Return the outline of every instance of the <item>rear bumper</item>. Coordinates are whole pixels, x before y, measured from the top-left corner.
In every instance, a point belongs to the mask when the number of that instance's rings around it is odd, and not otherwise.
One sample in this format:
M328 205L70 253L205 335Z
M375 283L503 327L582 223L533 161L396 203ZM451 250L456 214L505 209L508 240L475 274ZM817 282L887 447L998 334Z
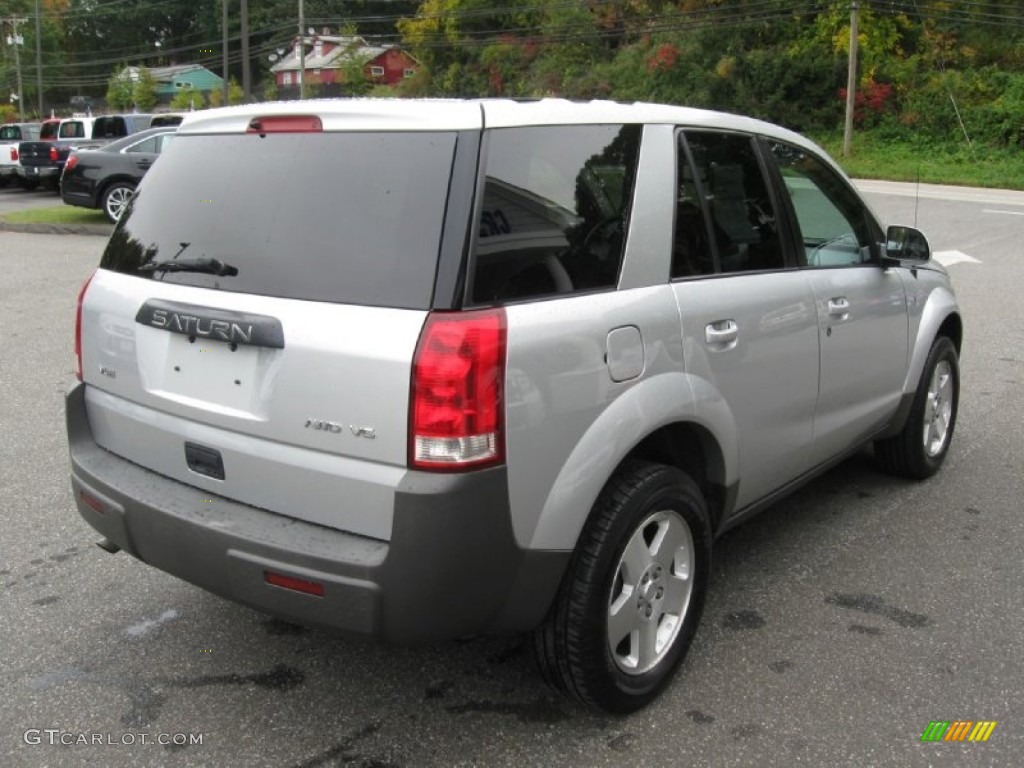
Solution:
M17 168L17 176L28 179L38 179L42 180L46 179L59 178L62 171L62 166L29 166L19 165Z
M224 597L290 621L326 627L397 643L420 643L491 631L525 631L537 625L549 608L571 553L526 551L516 545L509 515L507 479L504 467L461 475L437 475L410 471L396 489L392 540L385 542L286 517L217 496L144 469L96 445L86 414L85 385L78 384L66 397L73 494L81 516L99 533L136 558ZM324 594L315 596L266 583L266 571L321 584Z

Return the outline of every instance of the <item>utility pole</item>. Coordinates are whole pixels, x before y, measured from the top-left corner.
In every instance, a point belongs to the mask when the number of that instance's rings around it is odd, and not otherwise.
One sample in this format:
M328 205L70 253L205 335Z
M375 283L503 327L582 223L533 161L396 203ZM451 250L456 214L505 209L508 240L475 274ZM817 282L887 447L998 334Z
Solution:
M251 66L249 50L249 37L248 0L241 0L240 10L241 20L241 43L242 65L242 85L245 103L251 103Z
M299 76L299 94L301 99L305 99L305 50L304 31L305 21L303 0L299 0L298 4L299 46L300 69Z
M17 97L19 113L19 121L24 122L23 88L20 62L19 47L23 42L23 38L20 38L17 32L17 26L23 23L27 23L27 18L20 18L10 17L4 20L11 25L12 31L12 35L6 38L7 43L13 45L14 49L14 55L17 83Z
M35 37L36 59L37 87L38 113L40 119L42 119L43 111L43 84L41 66L41 17L40 0L35 0Z
M852 0L851 7L850 37L846 107L844 137L842 154L845 158L850 155L853 131L853 123L857 80L858 36L858 22L859 10L857 0Z
M227 106L229 102L229 42L228 19L228 0L222 0L222 75L223 79L222 90L222 105Z

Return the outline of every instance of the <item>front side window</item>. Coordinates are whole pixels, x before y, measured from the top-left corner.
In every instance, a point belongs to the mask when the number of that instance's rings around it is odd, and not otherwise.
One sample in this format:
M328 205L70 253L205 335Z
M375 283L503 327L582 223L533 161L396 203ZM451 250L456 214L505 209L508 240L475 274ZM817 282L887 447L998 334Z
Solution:
M581 125L496 129L488 133L485 163L485 184L475 240L470 300L476 304L615 288L621 265L642 129L636 125Z
M796 216L803 247L798 255L800 266L821 267L839 267L868 263L871 259L871 243L877 241L870 215L855 193L824 162L802 149L782 142L770 141L768 146L782 177Z
M752 137L739 134L687 131L685 135L693 161L693 174L707 201L713 237L718 253L720 271L727 273L783 269L785 264L779 233L778 220L758 158Z

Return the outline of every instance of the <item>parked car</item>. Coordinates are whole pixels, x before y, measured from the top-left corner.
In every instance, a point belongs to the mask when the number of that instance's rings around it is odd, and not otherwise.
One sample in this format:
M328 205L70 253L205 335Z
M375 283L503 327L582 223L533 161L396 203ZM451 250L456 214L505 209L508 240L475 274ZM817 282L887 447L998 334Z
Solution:
M139 113L121 115L89 116L77 116L61 120L58 127L56 141L22 142L19 146L20 163L17 174L23 179L23 186L31 187L40 184L53 187L58 192L61 174L65 163L73 150L97 148L115 139L131 135L149 127L152 115Z
M962 319L949 278L916 228L881 225L834 162L809 140L769 123L714 112L646 104L485 101L342 100L249 105L194 114L140 186L78 298L75 346L80 383L66 397L74 502L110 552L120 550L224 597L289 620L407 644L488 632L530 632L539 666L554 687L597 709L625 713L647 704L666 685L694 637L707 592L714 538L868 444L885 470L920 480L938 471L950 447L957 413Z
M53 141L56 137L56 132L60 121L56 119L48 119L39 123L17 124L17 129L11 131L11 126L3 126L6 138L0 144L0 187L6 186L13 181L23 181L18 174L20 162L19 146L21 142L34 140L43 141Z
M21 141L38 139L40 123L11 123L0 125L0 188L5 187L16 178L16 167L18 160L17 148Z
M102 210L110 222L116 223L133 195L136 187L160 154L173 140L176 128L166 127L145 130L94 149L78 150L71 154L66 163L61 178L61 196L66 204Z

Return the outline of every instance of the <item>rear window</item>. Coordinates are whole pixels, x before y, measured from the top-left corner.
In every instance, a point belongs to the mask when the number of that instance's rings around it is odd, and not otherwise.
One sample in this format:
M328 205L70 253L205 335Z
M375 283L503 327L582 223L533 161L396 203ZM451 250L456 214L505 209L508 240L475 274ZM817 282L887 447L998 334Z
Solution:
M0 129L0 140L22 140L22 135L21 130L19 126L2 126Z
M49 122L43 124L40 131L40 139L47 140L54 140L57 136L59 126L59 122Z
M145 179L110 240L100 265L105 268L158 280L224 290L318 301L424 309L431 303L449 180L457 137L455 133L379 132L278 134L180 135L166 150ZM191 272L139 271L141 264L177 259L215 258L236 269L238 274L219 276Z

